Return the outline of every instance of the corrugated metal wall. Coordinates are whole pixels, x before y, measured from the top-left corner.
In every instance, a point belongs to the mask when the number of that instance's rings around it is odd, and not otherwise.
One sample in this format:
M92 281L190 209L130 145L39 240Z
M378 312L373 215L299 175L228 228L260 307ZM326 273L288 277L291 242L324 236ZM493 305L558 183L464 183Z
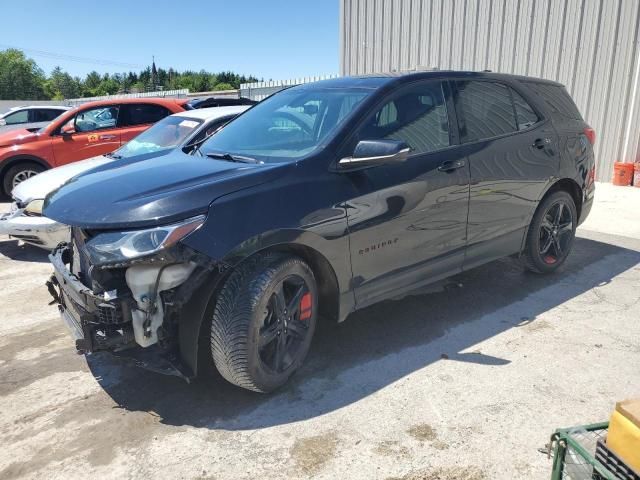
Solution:
M259 101L285 88L297 85L319 81L336 77L336 75L324 75L322 76L304 77L292 79L261 82L247 83L240 85L240 96Z
M529 75L558 81L566 85L586 119L596 130L597 178L604 181L610 181L614 161L640 161L640 53L639 44L640 0L341 0L340 12L341 24L340 40L341 74L346 75L434 67L441 69L482 70Z

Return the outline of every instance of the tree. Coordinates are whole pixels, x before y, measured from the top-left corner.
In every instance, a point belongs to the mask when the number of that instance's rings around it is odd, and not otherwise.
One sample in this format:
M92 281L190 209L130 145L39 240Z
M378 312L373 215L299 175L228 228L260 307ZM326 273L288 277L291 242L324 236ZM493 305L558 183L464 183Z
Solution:
M77 98L81 96L82 92L81 84L79 79L71 77L67 72L63 72L60 67L55 67L49 78L44 85L45 92L47 93L50 98L59 99Z
M231 90L233 89L233 86L231 84L222 82L217 84L216 84L213 89L214 90L216 91Z
M44 92L43 85L45 78L44 73L32 59L27 59L22 51L14 49L9 49L4 51L0 51L0 99L18 99L22 100L37 99L46 99L47 97Z
M0 51L0 99L62 99L108 95L119 93L144 92L152 88L173 89L187 88L192 92L202 92L216 90L238 89L241 83L258 81L256 77L241 75L228 71L213 73L204 70L179 72L172 68L165 69L149 67L139 72L109 73L101 74L96 71L89 72L84 79L72 76L57 66L47 78L34 61L25 57L21 51L13 49Z

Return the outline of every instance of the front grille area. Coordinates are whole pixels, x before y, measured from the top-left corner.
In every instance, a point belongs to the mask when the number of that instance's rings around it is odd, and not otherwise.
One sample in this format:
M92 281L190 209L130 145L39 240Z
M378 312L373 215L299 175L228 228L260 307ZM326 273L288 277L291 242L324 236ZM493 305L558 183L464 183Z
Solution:
M40 245L44 244L43 243L43 242L40 238L36 236L24 235L16 235L12 234L11 236L16 239L24 241L30 243Z
M97 312L100 323L110 325L114 325L121 324L125 322L124 318L123 311L120 305L103 304L98 306Z
M28 217L41 217L42 215L43 214L28 211L24 209L23 214L24 215Z

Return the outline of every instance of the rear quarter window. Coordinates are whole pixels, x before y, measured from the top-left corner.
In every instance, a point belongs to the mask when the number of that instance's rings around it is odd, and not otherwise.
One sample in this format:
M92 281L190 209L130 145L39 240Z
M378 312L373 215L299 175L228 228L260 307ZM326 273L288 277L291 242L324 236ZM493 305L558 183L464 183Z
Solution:
M517 131L515 112L509 88L505 85L499 83L484 81L456 81L457 92L455 96L456 110L458 114L458 122L460 130L461 139L464 143L491 138Z
M525 82L528 87L545 107L551 115L559 116L570 119L584 121L576 105L564 86L534 82Z
M155 123L170 114L169 110L162 106L151 104L122 104L119 122L120 126L131 126Z

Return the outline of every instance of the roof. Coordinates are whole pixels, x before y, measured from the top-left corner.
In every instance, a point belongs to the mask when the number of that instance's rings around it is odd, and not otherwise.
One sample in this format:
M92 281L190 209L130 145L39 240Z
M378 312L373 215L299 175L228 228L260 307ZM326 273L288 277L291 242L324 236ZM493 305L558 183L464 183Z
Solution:
M44 108L45 109L68 110L73 107L68 106L56 105L24 105L20 106L12 107L8 110L11 112L24 109L40 109Z
M170 104L177 105L184 105L191 99L185 98L173 98L151 97L143 97L141 98L122 98L120 99L116 98L101 100L91 101L77 105L77 107L97 107L106 105L121 104L153 104L166 105Z
M252 105L238 105L236 106L213 107L191 110L189 110L171 115L173 116L184 117L205 120L203 121L211 120L230 115L236 115L241 113L250 108Z
M433 78L449 77L468 78L487 78L507 81L514 80L540 82L561 85L559 83L546 79L485 71L466 71L444 70L423 70L419 71L377 73L355 76L340 77L329 79L307 84L303 84L293 88L301 89L310 86L330 88L368 88L375 89L391 83L404 83L408 81Z

